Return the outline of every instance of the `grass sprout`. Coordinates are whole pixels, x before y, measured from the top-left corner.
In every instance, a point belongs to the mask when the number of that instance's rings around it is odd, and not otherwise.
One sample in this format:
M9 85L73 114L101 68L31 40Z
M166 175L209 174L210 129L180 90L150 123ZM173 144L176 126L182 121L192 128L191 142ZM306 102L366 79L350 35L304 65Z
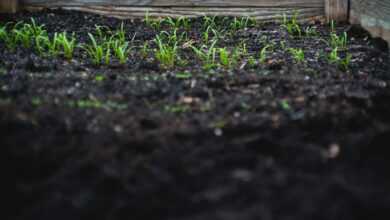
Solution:
M59 46L62 47L64 57L69 60L73 58L74 51L77 45L75 35L73 32L68 38L68 36L67 32L65 32L58 34L58 35L55 40L56 40ZM57 45L52 45L55 46Z
M115 57L118 59L120 64L124 64L127 62L128 56L130 52L130 50L129 43L127 42L122 43L122 41L120 40L115 40L111 45L112 48L114 52Z
M291 35L295 37L297 36L300 37L302 36L302 33L301 28L298 22L298 18L297 20L299 13L297 12L296 11L290 19L288 19L286 14L283 14L283 18L281 26L282 27Z
M175 64L178 59L178 46L177 41L172 44L167 43L163 42L163 41L160 35L156 35L156 36L155 40L154 40L158 47L155 51L155 57L163 66L167 68L171 68L175 66Z
M234 17L232 22L230 24L230 28L232 31L236 31L242 29L244 29L248 27L251 21L249 17L242 17L240 18Z
M261 63L265 63L265 62L267 58L267 52L269 51L267 51L271 46L272 45L267 45L261 49L259 57L259 62Z
M299 48L289 48L288 50L292 56L294 60L298 63L304 62L305 58L305 55L303 50Z
M216 58L217 48L215 48L215 46L217 42L217 40L214 40L211 44L210 46L204 45L200 46L199 48L191 45L192 50L193 50L196 55L203 63L203 68L206 69L210 69L216 66Z
M111 49L108 42L100 43L98 43L95 36L90 33L88 33L89 38L91 43L89 44L84 45L83 48L87 53L91 60L94 65L101 65L103 61L107 65L109 64L111 55Z
M18 44L17 40L12 32L9 32L7 29L7 25L5 25L0 27L0 41L3 41L8 49L12 51L14 51L16 48Z
M346 32L343 32L342 36L341 34L340 36L335 33L331 33L330 35L329 46L333 48L338 48L344 50L347 48L348 41L348 37Z

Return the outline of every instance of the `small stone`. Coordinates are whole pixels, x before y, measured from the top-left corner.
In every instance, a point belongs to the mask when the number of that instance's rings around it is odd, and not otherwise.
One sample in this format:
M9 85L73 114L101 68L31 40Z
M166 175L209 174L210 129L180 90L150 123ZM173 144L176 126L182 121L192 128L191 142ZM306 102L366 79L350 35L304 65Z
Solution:
M223 135L223 133L222 129L218 128L214 129L214 134L219 137Z
M117 133L121 133L123 130L122 126L118 125L115 125L114 127L114 131Z
M251 179L252 181L253 176L251 171L244 169L237 169L232 172L232 177L239 180L246 182L250 181Z
M340 152L340 146L338 144L334 143L330 145L329 146L326 153L326 157L330 159L334 159L339 156Z

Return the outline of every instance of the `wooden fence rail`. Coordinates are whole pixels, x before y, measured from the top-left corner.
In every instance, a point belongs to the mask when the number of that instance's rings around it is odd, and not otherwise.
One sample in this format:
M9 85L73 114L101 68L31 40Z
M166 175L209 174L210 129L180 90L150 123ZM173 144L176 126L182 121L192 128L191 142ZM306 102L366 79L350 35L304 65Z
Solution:
M0 12L14 13L18 8L31 9L29 10L44 8L56 8L60 7L66 9L83 11L121 18L142 17L147 11L152 16L190 16L213 15L250 16L260 20L274 20L282 14L292 15L296 11L300 12L300 19L326 18L327 20L346 21L353 23L360 24L367 29L375 36L381 37L390 42L390 0L0 0Z

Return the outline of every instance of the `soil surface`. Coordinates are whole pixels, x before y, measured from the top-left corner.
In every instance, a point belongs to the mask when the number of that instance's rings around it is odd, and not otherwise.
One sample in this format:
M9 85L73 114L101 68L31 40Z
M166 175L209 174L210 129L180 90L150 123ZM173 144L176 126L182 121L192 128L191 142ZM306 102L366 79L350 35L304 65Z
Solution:
M232 69L218 68L206 71L188 49L182 48L180 56L188 63L169 69L162 68L151 53L144 59L139 52L144 42L153 40L156 33L141 20L126 20L124 26L129 39L134 38L134 49L126 65L93 66L81 49L77 49L74 59L68 62L63 58L42 58L30 49L19 48L12 53L0 42L0 145L1 181L2 219L54 219L58 220L97 219L241 220L258 219L265 220L340 219L347 220L388 219L390 207L390 88L389 56L386 45L354 26L337 24L337 32L347 31L349 38L348 51L353 55L349 70L344 71L326 61L319 51L329 52L328 45L319 39L329 37L329 26L318 22L314 24L320 36L315 37L293 38L277 24L264 24L237 31L219 43L219 47L228 47L246 39L249 52L257 52L264 46L257 42L262 38L275 43L275 51L269 55L266 63L249 67L245 59ZM0 15L0 23L34 19L51 33L64 31L75 32L80 43L88 40L86 33L93 32L96 24L117 28L123 21L84 13L57 10L32 13L22 12L15 15ZM281 48L283 43L286 47L303 48L306 56L305 63L297 63ZM192 20L188 35L195 42L199 41L202 18Z

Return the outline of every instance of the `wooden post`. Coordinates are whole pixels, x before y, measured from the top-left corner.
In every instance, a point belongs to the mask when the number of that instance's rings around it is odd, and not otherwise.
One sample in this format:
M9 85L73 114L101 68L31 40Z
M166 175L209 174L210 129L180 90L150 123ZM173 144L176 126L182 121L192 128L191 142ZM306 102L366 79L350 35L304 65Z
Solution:
M17 11L18 1L19 0L0 0L0 13L15 13Z
M337 21L348 21L349 9L349 0L325 0L325 11L326 17L328 22L332 20Z

